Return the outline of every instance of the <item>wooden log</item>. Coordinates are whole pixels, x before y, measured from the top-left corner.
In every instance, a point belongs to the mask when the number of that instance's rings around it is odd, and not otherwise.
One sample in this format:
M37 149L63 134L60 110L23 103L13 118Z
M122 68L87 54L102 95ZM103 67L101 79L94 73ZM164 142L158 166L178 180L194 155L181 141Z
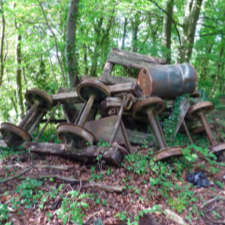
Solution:
M166 60L164 59L160 59L156 57L141 54L128 51L115 48L113 48L110 52L107 58L107 61L113 64L116 64L137 69L141 69L141 68L149 66L149 64L165 64L166 62Z
M141 97L141 95L142 91L140 87L137 83L136 80L135 82L131 83L133 82L125 83L121 83L113 85L109 85L108 87L112 96L113 96L123 93L130 93L134 95L136 97Z
M137 79L126 77L116 77L111 75L111 71L113 70L113 66L116 64L124 66L129 68L140 69L148 66L151 64L165 64L167 60L163 59L159 59L155 57L149 56L127 51L115 48L110 51L110 52L108 56L107 61L104 68L101 77L98 79L102 82L106 84L114 84L118 83L135 82L133 81Z
M61 102L65 102L69 100L72 100L74 104L75 103L82 103L82 101L78 96L77 92L75 90L71 92L64 92L52 95L52 97L54 105L56 105L59 101Z
M112 108L119 107L117 108L121 107L122 101L123 100L119 97L108 97L103 101L102 101L101 105L103 110L106 111L107 111Z
M129 93L133 94L137 97L140 97L141 95L141 89L140 87L135 80L134 82L124 83L117 84L113 85L109 85L108 87L112 96L122 93ZM55 106L59 101L62 102L66 102L70 100L74 103L82 103L82 101L79 97L75 89L70 92L69 90L65 89L60 89L60 91L66 91L56 94L52 95L52 98Z
M136 82L136 79L135 78L127 77L119 77L113 76L108 73L105 73L104 70L102 74L99 78L99 79L102 83L110 85L111 83L111 85L115 84L124 83Z
M115 166L120 166L124 156L123 155L118 149L117 147L109 147L89 146L85 147L82 152L79 153L75 151L77 150L71 151L66 150L63 144L43 143L34 143L28 142L26 143L25 143L24 147L28 149L32 152L42 154L50 154L72 159L76 160L87 161L96 161L96 157L100 154L102 155L101 159L110 164L117 165Z

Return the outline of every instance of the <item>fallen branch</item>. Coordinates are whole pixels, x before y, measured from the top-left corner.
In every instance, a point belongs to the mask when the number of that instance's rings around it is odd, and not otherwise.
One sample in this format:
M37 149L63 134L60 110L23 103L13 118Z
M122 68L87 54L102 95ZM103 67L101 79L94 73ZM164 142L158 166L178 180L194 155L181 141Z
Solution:
M164 216L165 214L168 218L181 225L188 225L179 215L172 211L168 209L167 208L164 212Z
M40 165L36 164L38 165L33 165L28 168L27 168L18 174L14 176L4 179L0 181L0 184L6 182L7 182L14 179L19 178L25 173L32 169L33 168L38 168L53 169L62 170L66 171L74 167L72 166L58 166L44 165Z
M18 174L14 176L1 180L0 183L1 184L5 182L8 182L9 181L20 177L25 173L31 170L34 166L30 166L30 167L24 170Z
M223 191L221 191L218 195L211 199L203 203L200 207L201 208L203 208L207 205L213 202L221 199L225 201L225 197L219 196L225 192Z
M69 183L80 184L85 184L82 188L92 187L96 187L97 188L102 189L109 192L122 192L123 188L122 186L113 186L105 185L104 183L100 183L90 182L87 180L76 179L71 177L67 177L58 175L42 175L40 176L32 176L20 177L20 179L30 178L33 179L41 179L50 178L62 180Z
M37 168L52 169L62 170L66 171L74 167L75 166L61 166L47 165L36 165L33 167Z
M88 187L96 187L100 189L102 189L109 192L121 192L123 191L123 187L121 186L111 186L100 183L97 183L91 182L83 186L83 188Z

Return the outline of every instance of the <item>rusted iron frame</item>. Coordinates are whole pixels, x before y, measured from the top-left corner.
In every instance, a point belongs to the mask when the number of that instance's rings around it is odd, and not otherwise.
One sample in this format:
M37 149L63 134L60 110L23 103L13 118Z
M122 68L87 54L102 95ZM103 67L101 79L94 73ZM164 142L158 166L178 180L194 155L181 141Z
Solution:
M151 108L150 107L147 111L148 118L156 138L159 145L160 149L164 149L166 146L164 144L163 138L162 138L159 127L158 126L156 121L155 116L153 113Z
M39 105L39 102L37 101L36 100L28 112L19 124L18 126L22 128L24 127L26 123L32 115L34 112L35 111L36 111Z
M190 134L186 124L185 120L183 120L182 124L184 128L189 140L192 145L193 143L193 141Z
M207 135L211 144L211 145L215 145L216 143L213 139L212 133L208 123L204 114L204 112L203 114L202 112L198 114L205 129Z
M81 115L77 125L79 126L83 126L86 121L89 114L92 106L94 102L95 96L93 95L92 94L89 98L88 102L87 102L83 111Z
M122 97L122 102L118 116L117 121L112 134L110 138L110 139L109 143L111 144L115 141L116 135L118 131L118 129L120 125L121 121L124 108L126 100L126 96L124 94Z
M49 118L46 122L45 124L41 130L38 135L35 139L35 142L37 142L43 133L47 126L50 122L54 115L56 111L59 107L61 104L62 103L58 102L51 114Z

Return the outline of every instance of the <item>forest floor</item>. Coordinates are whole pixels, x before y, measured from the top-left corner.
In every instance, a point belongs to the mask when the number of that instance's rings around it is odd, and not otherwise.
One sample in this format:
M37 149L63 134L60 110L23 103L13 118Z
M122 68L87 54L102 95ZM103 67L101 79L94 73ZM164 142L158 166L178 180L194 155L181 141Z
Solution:
M224 188L225 164L217 162L204 146L209 144L204 134L195 138L202 139L203 146L199 147L193 146L185 148L185 157L175 158L166 162L154 162L148 155L152 151L147 145L139 146L134 146L134 153L126 157L121 168L109 166L98 160L96 165L73 161L54 156L42 156L26 152L16 152L5 154L5 150L1 150L0 169L0 224L15 225L25 225L34 224L39 225L76 224L93 224L118 225L127 224L154 225L196 224L200 225L225 224L225 193ZM197 172L202 171L212 183L209 188L198 188L187 182L186 178L189 172ZM222 142L225 138L225 129L223 117L223 111L215 111L211 116L211 121L216 125L212 135L216 135L218 141ZM3 182L7 178L12 177L27 169L27 172L16 178ZM78 180L69 182L64 180L69 177ZM104 185L111 186L106 188Z

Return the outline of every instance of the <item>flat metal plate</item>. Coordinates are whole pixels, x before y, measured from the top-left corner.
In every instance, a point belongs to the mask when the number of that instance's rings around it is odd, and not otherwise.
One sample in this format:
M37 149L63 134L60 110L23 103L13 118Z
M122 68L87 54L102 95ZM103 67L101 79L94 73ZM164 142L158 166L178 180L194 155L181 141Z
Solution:
M98 120L87 122L85 123L84 127L91 132L95 136L95 140L98 141L101 139L105 141L109 142L110 138L112 134L117 121L118 116L116 115L108 117L106 117ZM122 131L121 125L120 124L115 140L116 142L121 145L125 144L125 142ZM122 121L121 122L122 124Z

